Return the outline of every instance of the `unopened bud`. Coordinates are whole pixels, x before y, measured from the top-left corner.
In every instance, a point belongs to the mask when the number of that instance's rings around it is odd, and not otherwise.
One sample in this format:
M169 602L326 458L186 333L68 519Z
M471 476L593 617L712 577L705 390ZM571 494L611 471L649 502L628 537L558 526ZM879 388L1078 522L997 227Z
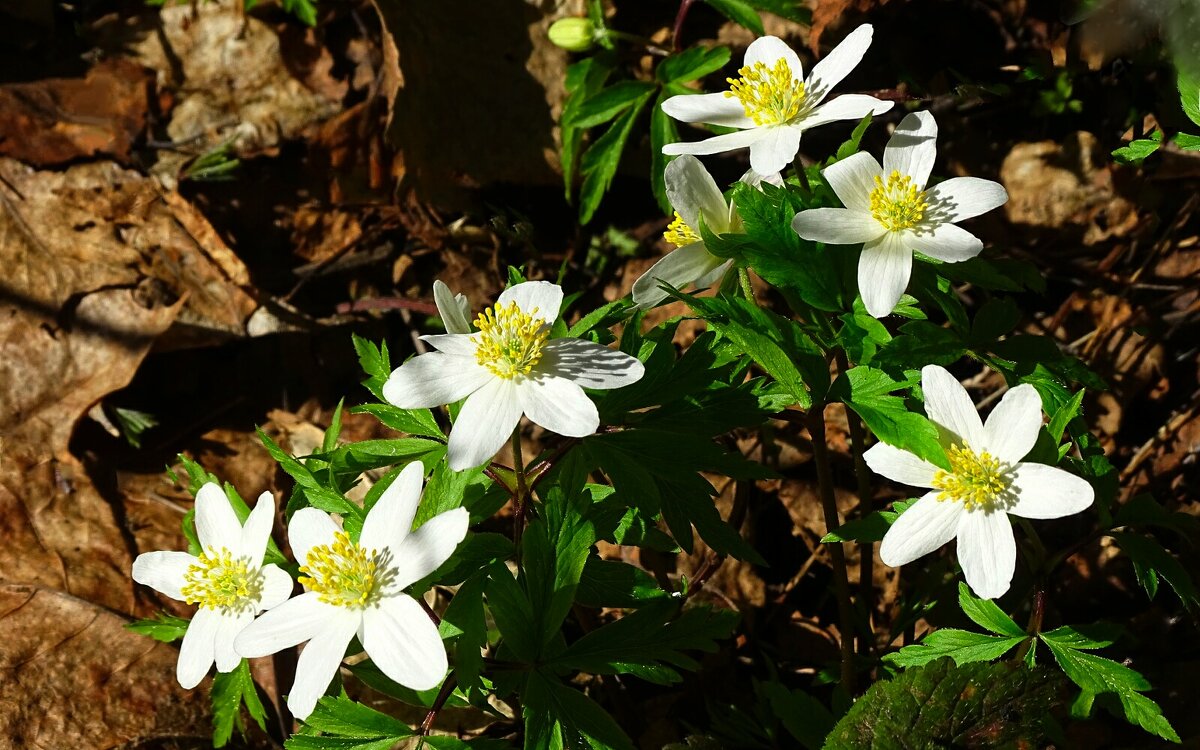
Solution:
M582 52L588 50L594 45L596 37L596 27L590 19L586 18L571 17L555 21L548 30L548 36L552 43L564 49L574 52Z

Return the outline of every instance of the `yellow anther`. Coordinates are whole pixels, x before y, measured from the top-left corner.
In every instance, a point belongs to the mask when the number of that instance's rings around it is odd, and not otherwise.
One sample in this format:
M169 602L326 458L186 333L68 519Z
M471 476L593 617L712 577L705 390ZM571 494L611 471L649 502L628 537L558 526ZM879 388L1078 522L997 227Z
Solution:
M537 308L530 313L524 313L514 301L487 309L476 317L476 326L479 331L476 343L476 361L500 377L509 379L529 374L543 356L543 347L549 335L549 327L537 316Z
M309 590L318 593L321 601L338 606L357 608L367 605L384 584L390 569L381 555L374 550L368 550L351 541L345 532L338 531L332 544L315 546L309 550L304 565L300 567L301 577L297 580Z
M666 231L663 236L666 241L678 247L682 247L688 245L701 241L701 236L686 223L678 212L674 212L674 219L668 226Z
M727 78L731 90L724 94L729 98L737 98L742 105L746 116L759 126L787 123L797 118L805 107L805 84L794 76L786 59L780 58L770 67L760 61L751 66L745 66L738 70L739 79Z
M875 187L870 194L869 210L877 221L889 230L894 231L908 229L918 224L923 218L928 207L924 191L919 191L910 176L902 174L894 169L885 183L879 175L874 178Z
M986 451L978 454L966 446L956 445L947 451L951 471L938 470L933 480L933 487L942 491L938 499L962 502L968 509L979 507L989 509L1002 502L1012 482L1006 466Z
M205 608L229 611L252 608L257 601L262 589L262 576L259 570L250 568L245 558L235 558L226 547L219 550L211 548L201 554L185 573L181 594L186 602L196 604Z

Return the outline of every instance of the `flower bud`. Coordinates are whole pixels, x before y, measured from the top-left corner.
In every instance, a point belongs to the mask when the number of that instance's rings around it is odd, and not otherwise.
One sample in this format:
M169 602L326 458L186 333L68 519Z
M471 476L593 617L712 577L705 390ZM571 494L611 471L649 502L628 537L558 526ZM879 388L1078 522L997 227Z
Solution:
M574 52L582 52L591 48L595 42L596 34L596 27L589 18L570 17L561 19L553 23L548 30L548 36L552 43L564 49Z

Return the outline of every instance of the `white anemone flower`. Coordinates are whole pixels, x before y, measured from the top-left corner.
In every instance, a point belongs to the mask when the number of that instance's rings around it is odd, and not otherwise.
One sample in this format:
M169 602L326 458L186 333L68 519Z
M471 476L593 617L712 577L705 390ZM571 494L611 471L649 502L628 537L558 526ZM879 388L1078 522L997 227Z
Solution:
M393 681L417 691L438 686L448 669L448 659L436 626L418 602L403 590L432 572L449 558L466 534L470 515L461 507L437 515L412 532L412 525L421 498L423 469L419 462L412 462L401 472L366 515L358 542L352 541L327 513L310 507L296 511L288 525L289 540L296 559L302 561L300 581L307 591L273 609L243 629L234 642L236 652L247 658L266 656L307 641L297 663L295 679L287 699L288 708L298 719L307 717L336 674L350 642L356 636L375 665Z
M632 300L642 308L654 307L669 295L659 287L659 281L665 281L678 289L693 283L696 287L709 287L722 279L732 264L732 259L719 257L709 252L699 233L701 216L706 227L716 235L741 231L742 223L733 203L727 202L711 175L695 157L686 154L668 164L664 173L666 193L676 213L663 237L677 248L658 261L632 285Z
M731 89L725 92L673 96L662 104L663 111L676 120L737 128L736 132L720 135L700 141L669 144L663 147L663 154L713 154L749 147L751 168L757 173L767 175L783 170L796 157L802 132L818 125L841 120L858 120L868 114L878 115L890 110L894 103L859 94L842 95L823 104L831 89L843 80L860 62L871 43L873 28L865 23L851 33L804 77L801 62L795 52L776 36L763 36L748 46L738 79L728 79Z
M977 256L984 246L978 238L953 223L985 213L1007 202L1006 189L994 181L970 177L952 178L925 189L935 160L937 125L929 112L915 112L904 117L885 147L882 167L871 155L861 151L830 166L822 173L846 208L819 208L800 211L793 220L793 229L804 239L831 244L864 244L858 267L859 290L867 311L877 319L890 314L905 291L911 275L913 250L943 262L960 262Z
M437 350L411 358L392 373L382 390L388 402L400 408L426 408L465 400L451 431L447 445L448 465L455 471L477 466L492 458L516 427L522 415L546 429L565 436L582 437L593 434L600 424L597 408L582 388L611 389L628 385L642 378L645 368L636 358L583 339L548 337L564 297L561 287L547 281L518 283L502 292L494 307L488 308L475 319L477 331L422 336Z
M211 481L201 487L195 498L195 525L202 551L198 557L182 551L156 551L139 555L133 563L132 576L136 582L149 586L171 598L199 605L182 640L176 673L180 685L188 690L195 687L215 664L219 672L231 672L242 660L233 647L234 638L260 612L280 605L292 594L293 582L287 572L273 564L262 565L274 520L275 502L271 493L263 492L244 525L239 522L223 490Z
M899 483L931 489L893 522L882 542L879 556L889 566L905 565L957 538L958 559L970 588L980 597L994 599L1008 591L1015 568L1016 546L1008 515L1031 519L1053 519L1081 512L1093 503L1094 490L1084 479L1056 467L1022 461L1033 447L1042 424L1042 405L1034 386L1025 383L1008 391L984 424L964 387L944 368L929 364L921 371L927 416L938 427L951 469L942 469L910 453L880 442L871 448L863 456L872 470Z

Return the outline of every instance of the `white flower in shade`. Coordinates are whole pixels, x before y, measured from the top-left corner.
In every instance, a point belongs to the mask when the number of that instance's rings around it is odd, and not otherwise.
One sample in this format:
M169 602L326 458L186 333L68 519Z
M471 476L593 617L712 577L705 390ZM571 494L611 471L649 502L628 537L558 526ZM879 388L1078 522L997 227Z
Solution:
M693 283L696 287L706 287L720 281L733 263L731 259L718 257L709 252L699 233L701 216L708 230L716 234L741 231L742 223L732 202L727 202L712 177L695 156L684 155L668 164L664 173L666 193L676 214L663 237L677 248L658 261L632 285L632 300L642 308L652 307L667 298L668 294L660 288L659 281L665 281L678 289Z
M957 554L968 584L979 597L994 599L1008 591L1015 568L1016 546L1008 515L1032 519L1051 519L1078 513L1093 504L1093 488L1083 479L1057 467L1021 461L1033 447L1042 424L1041 400L1033 386L1025 383L1008 391L984 424L964 388L946 369L929 364L921 373L927 416L938 427L951 469L944 470L910 453L880 442L865 452L865 460L873 471L899 483L931 489L895 520L882 541L880 555L885 565L905 565L957 538Z
M832 244L864 244L858 267L859 290L868 313L878 318L890 314L906 289L911 274L913 250L946 263L967 260L981 253L982 241L953 223L982 214L1007 202L1007 192L998 182L970 177L952 178L926 189L936 154L937 125L929 112L915 112L904 117L884 150L882 167L870 154L859 152L828 167L823 174L846 208L821 208L799 211L791 226L804 239Z
M802 132L816 126L839 120L858 120L868 114L883 114L894 105L867 95L843 95L823 103L832 88L844 79L862 59L871 42L873 29L865 23L849 35L804 77L801 63L795 52L777 37L767 36L757 39L748 47L738 79L728 79L732 90L720 93L673 96L662 104L663 111L676 120L737 128L735 132L696 142L669 144L663 147L663 154L713 154L749 147L751 168L762 176L779 172L792 162L798 150Z
M295 558L302 562L300 580L307 592L274 608L242 630L233 644L238 654L248 658L265 656L308 641L297 662L295 679L287 699L288 708L298 719L307 717L336 674L350 642L356 636L375 665L393 681L417 691L438 686L448 669L447 656L436 626L418 602L403 590L432 572L449 558L466 534L470 516L460 507L437 515L412 532L412 526L421 497L423 472L420 462L412 462L401 472L366 515L358 543L352 541L327 513L308 507L295 512L287 529Z
M272 494L264 491L243 526L238 520L225 494L216 483L207 483L200 488L195 501L195 526L203 552L198 556L179 551L157 551L139 555L133 563L132 578L174 599L199 605L182 640L177 668L177 680L186 689L195 687L215 663L219 672L231 672L242 660L233 647L234 638L259 612L282 604L292 594L293 582L286 572L274 564L262 565L274 520L275 504Z
M600 423L596 406L582 389L613 389L634 383L644 375L644 367L636 358L589 341L573 338L549 339L551 326L557 317L564 296L561 287L544 281L520 283L502 292L495 306L484 311L476 320L477 332L422 336L436 351L413 357L393 372L382 390L388 402L401 408L425 408L465 400L448 440L448 465L456 471L477 466L492 458L519 423L523 414L536 424L561 435L583 437L594 433Z

